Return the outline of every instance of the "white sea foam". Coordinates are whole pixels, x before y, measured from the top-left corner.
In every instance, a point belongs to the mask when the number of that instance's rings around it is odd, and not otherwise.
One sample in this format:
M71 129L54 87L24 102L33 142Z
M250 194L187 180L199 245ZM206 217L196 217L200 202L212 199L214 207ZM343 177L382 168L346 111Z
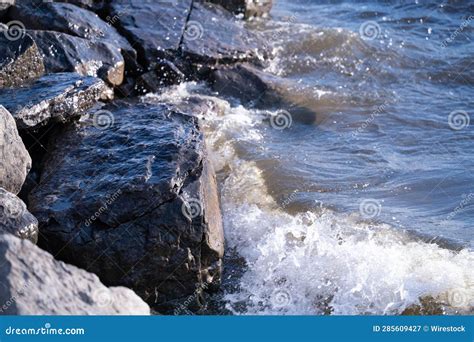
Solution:
M255 161L242 158L238 151L242 144L254 144L255 149L262 148L265 142L261 131L264 126L265 113L246 109L241 106L232 107L228 102L216 99L218 110L208 113L203 123L210 151L216 170L225 175L220 185L225 233L228 250L234 248L245 261L248 267L239 281L239 290L224 294L228 309L234 313L257 314L321 314L329 312L336 314L399 314L410 305L419 303L419 297L430 296L451 307L468 309L474 307L474 252L466 250L457 252L443 248L437 245L415 240L385 224L371 224L362 221L357 214L348 215L326 210L312 210L291 215L275 202L269 194L264 178L266 170L260 169ZM199 85L187 84L172 89L157 98L178 102L199 90Z

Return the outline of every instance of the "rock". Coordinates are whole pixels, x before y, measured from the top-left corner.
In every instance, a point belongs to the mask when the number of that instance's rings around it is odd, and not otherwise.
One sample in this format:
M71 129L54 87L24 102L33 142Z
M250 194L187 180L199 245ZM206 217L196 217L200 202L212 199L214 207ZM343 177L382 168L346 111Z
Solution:
M16 31L12 24L9 29L0 34L0 88L11 87L18 86L43 75L44 71L44 67L42 58L35 43L32 38L23 31Z
M255 17L255 16L259 17L268 15L272 7L272 0L203 0L209 2L223 6L226 9L236 14L244 14L245 18Z
M215 288L220 282L224 241L218 196L214 171L208 161L203 137L196 118L169 109L168 104L137 103L129 101L117 101L94 113L91 120L69 125L52 141L49 155L45 161L45 173L52 175L42 180L30 197L31 209L41 223L43 240L40 244L63 260L96 273L106 285L122 285L132 288L145 300L159 310L165 311L192 296L195 305L199 305L201 288Z
M173 59L179 47L185 28L187 19L191 8L192 0L168 1L119 0L114 1L109 4L109 14L106 18L106 20L116 26L121 33L129 40L138 51L140 63L150 70L159 60L164 58Z
M249 65L241 64L225 68L220 68L212 72L209 79L213 89L221 95L233 97L239 99L243 104L248 105L253 104L258 106L262 106L281 103L281 95L284 88L279 84L275 77L268 74L264 73Z
M15 4L15 0L4 0L0 1L0 21L4 15L6 15L9 8L10 7Z
M0 187L1 187L15 194L19 193L27 175L32 166L32 162L23 142L19 135L15 121L10 113L0 104Z
M44 3L34 6L26 4L22 5L18 4L10 9L9 16L12 20L22 21L27 29L36 30L40 30L55 31L64 33L89 40L93 42L102 42L114 47L123 53L125 60L132 62L136 60L136 52L131 46L127 39L121 36L110 23L105 22L98 17L95 13L68 3L64 3L42 2Z
M18 197L11 193L0 187L0 234L7 233L12 234L20 238L29 240L34 243L36 243L38 239L38 220L30 213L28 211L25 204Z
M189 19L186 25L186 30L183 36L182 49L184 56L193 63L215 64L216 63L232 63L240 61L249 61L258 62L258 52L259 48L264 46L258 35L244 28L242 22L237 21L234 16L220 7L212 4L194 2Z
M70 3L75 5L89 10L95 12L101 11L104 7L106 3L106 1L102 0L55 0L55 2L59 2Z
M74 73L59 73L44 76L27 87L16 89L0 89L0 101L13 115L20 129L32 128L36 128L51 121L65 121L71 118L79 115L93 106L108 89L104 82L98 78L85 76Z
M67 72L76 72L82 75L99 77L106 81L113 86L119 85L123 82L125 69L125 63L123 58L116 46L100 41L92 41L67 34L50 31L28 31L35 41L43 57L45 68L47 73Z
M121 287L108 288L101 283L97 276L75 267L56 260L49 254L26 240L21 240L9 234L0 234L0 304L0 314L7 315L150 315L150 308L132 290Z
M263 109L268 109L277 111L273 120L278 120L275 124L277 127L280 123L284 125L286 121L290 122L294 120L304 124L316 124L324 120L324 116L320 112L321 107L317 99L313 102L314 96L312 88L303 89L295 83L286 79L271 75L260 70L248 64L240 64L235 66L221 67L211 72L208 79L212 86L213 90L217 91L220 95L233 97L241 101L245 106Z
M138 79L138 90L140 93L153 92L158 92L163 86L168 86L182 82L186 80L186 77L182 71L175 65L171 62L167 60L160 60L153 70L145 73L141 75Z

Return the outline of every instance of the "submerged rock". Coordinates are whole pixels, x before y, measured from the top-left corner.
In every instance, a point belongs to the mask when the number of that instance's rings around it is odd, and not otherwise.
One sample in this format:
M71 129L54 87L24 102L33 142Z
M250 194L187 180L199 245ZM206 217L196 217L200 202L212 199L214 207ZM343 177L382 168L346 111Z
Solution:
M174 58L176 52L179 48L182 37L185 30L187 19L191 8L192 0L170 1L114 0L109 5L109 14L106 18L108 22L116 26L121 33L128 38L128 39L138 51L141 63L148 68L154 66L160 59L167 58Z
M43 2L42 4L33 6L30 4L18 4L10 9L9 16L12 20L18 20L22 22L27 29L38 30L57 31L89 40L93 42L99 42L106 43L123 53L125 58L131 61L136 60L136 52L129 43L126 38L122 37L110 23L105 22L94 13L90 11L68 3Z
M317 103L311 101L312 97L311 89L307 90L302 90L290 81L264 72L248 64L238 64L238 65L226 67L220 67L210 73L208 80L212 86L213 90L217 91L221 95L236 98L244 105L262 109L268 109L277 111L273 120L284 120L279 123L274 123L277 127L281 124L285 127L285 122L294 120L305 124L315 124L319 121Z
M17 194L19 193L28 173L31 168L31 158L22 140L19 135L15 121L11 114L0 104L0 186L10 192Z
M252 104L259 106L269 105L273 105L281 103L281 95L283 88L274 77L268 74L264 73L249 65L241 64L224 68L219 68L211 73L209 80L214 90L221 95L233 97L239 99L242 103L247 105Z
M93 106L108 89L104 82L98 78L85 76L74 73L59 73L44 76L27 87L16 89L0 89L0 101L13 115L19 127L23 129L30 128L36 128L51 121L65 121L71 118L79 115Z
M272 7L272 0L199 0L205 2L209 2L223 6L226 9L236 14L244 14L246 18L257 16L259 17L267 15L270 11Z
M186 25L186 30L183 36L182 49L184 56L193 63L202 63L206 64L223 63L231 63L241 61L258 61L258 49L265 45L260 40L259 36L244 28L242 23L236 20L234 16L220 7L209 3L200 3L194 2L189 19Z
M69 125L53 139L44 172L50 176L42 180L30 197L32 211L40 221L43 240L39 243L62 259L95 273L108 285L123 285L131 288L157 309L167 311L192 296L193 308L199 307L202 289L216 286L220 281L224 241L219 203L214 172L207 158L205 146L196 118L171 110L168 105L117 101L92 114L91 120Z
M123 82L125 69L125 63L123 58L116 46L100 41L92 41L67 34L49 31L28 31L35 41L43 57L45 68L47 73L63 72L76 72L83 75L100 77L115 87Z
M18 86L43 75L44 69L43 60L33 39L22 30L15 31L10 26L10 30L3 28L7 31L1 32L2 28L0 26L0 88L11 87Z
M34 216L28 211L25 204L18 197L11 193L0 187L0 234L9 233L23 239L27 239L34 243L36 243L38 239L38 222Z
M0 314L7 315L144 315L150 315L150 308L132 290L121 287L114 287L108 288L102 284L96 275L89 273L74 266L55 260L53 256L37 247L28 241L19 239L9 234L0 234L0 303Z

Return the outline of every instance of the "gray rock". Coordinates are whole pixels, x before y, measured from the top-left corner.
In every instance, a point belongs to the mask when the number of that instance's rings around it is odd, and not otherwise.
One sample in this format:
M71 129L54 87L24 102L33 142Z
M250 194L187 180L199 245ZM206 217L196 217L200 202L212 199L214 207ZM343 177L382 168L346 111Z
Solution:
M18 20L22 22L27 29L55 31L64 33L93 41L103 42L108 44L114 46L122 52L125 58L131 61L136 60L136 52L131 46L127 39L119 35L111 23L108 23L99 18L95 13L68 3L62 3L44 2L34 6L27 4L18 4L10 9L9 16L12 20Z
M44 76L27 87L16 89L0 89L0 102L11 112L17 123L18 127L22 129L31 128L36 128L51 121L65 121L81 114L85 111L91 108L108 89L104 82L98 78L85 76L74 73L59 73Z
M19 193L32 164L31 158L27 151L23 142L19 135L15 121L10 113L0 104L0 186L12 193L17 194Z
M224 241L219 203L214 172L208 161L203 137L196 118L171 110L167 104L157 104L117 101L95 113L90 120L70 125L53 139L44 172L49 175L30 195L31 210L40 221L44 238L39 244L63 260L98 274L102 281L109 285L122 285L132 288L151 305L161 311L170 310L191 295L197 308L200 304L201 294L195 295L196 288L215 288L220 282Z
M154 66L161 58L173 58L180 45L181 40L185 29L187 19L191 8L192 0L182 0L178 1L172 0L165 1L135 0L115 0L109 4L109 14L106 18L108 22L116 26L121 33L130 41L137 50L141 64L148 68Z
M34 243L37 243L38 237L38 222L34 216L30 213L28 211L24 202L13 194L0 187L0 234L7 233L12 234L20 238L29 240Z
M47 73L69 72L76 72L82 75L99 77L106 81L113 86L119 85L123 82L125 69L125 63L123 58L116 46L102 41L93 41L73 36L68 34L49 31L28 31L36 43L43 57L45 68Z
M21 240L9 234L0 234L0 314L5 315L150 315L150 307L131 290L121 287L114 287L108 288L102 284L97 276L75 267L56 260L49 254L26 240Z
M209 2L220 5L226 9L236 14L244 14L246 18L255 17L255 16L259 17L268 15L272 7L272 0L201 0L199 1Z
M10 25L9 29L3 26L4 31L0 33L0 88L11 87L18 86L43 75L44 71L44 67L42 58L35 43L31 37L21 30L14 30L14 25ZM3 28L0 25L0 32Z
M239 21L231 14L220 7L209 3L197 3L196 1L193 5L189 20L186 25L186 30L183 36L182 45L182 50L185 57L193 63L213 64L218 63L232 63L240 61L249 61L258 62L258 54L259 48L265 46L258 35L244 28L243 23Z

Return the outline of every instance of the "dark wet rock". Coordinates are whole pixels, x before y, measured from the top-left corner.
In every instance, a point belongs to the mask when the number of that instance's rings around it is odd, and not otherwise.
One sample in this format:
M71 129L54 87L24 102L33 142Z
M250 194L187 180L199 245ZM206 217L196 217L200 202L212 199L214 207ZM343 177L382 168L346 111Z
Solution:
M0 234L7 233L12 234L20 238L29 240L34 243L36 243L38 239L38 221L27 209L25 203L20 198L0 187Z
M18 86L33 79L40 77L44 72L44 67L42 58L35 43L32 38L23 31L6 31L0 34L0 88L11 87Z
M20 193L19 191L18 196L27 206L29 205L29 201L28 197L30 192L38 185L39 181L39 174L38 170L32 169L28 174L22 187ZM41 157L37 159L41 160Z
M27 175L31 167L31 159L19 135L15 121L12 116L4 107L0 105L0 186L12 193L17 194L19 193Z
M247 64L240 64L238 65L218 68L210 73L208 80L214 90L223 96L231 97L237 99L244 105L257 108L274 110L278 111L276 121L279 118L287 118L284 120L294 120L306 124L313 124L318 123L318 102L310 102L314 95L311 88L303 90L294 83L285 79L272 75L262 71L257 68Z
M30 128L36 128L51 121L65 121L81 114L85 111L91 108L108 89L104 82L98 78L85 76L74 73L59 73L44 76L27 87L15 89L0 89L0 102L11 112L17 123L18 127L23 129Z
M47 73L68 72L76 72L82 75L94 76L99 77L106 81L113 86L119 85L123 82L125 69L125 63L123 58L116 46L100 41L92 41L67 34L50 31L28 31L35 41L39 49L44 60L45 69Z
M87 9L91 11L98 12L100 11L106 6L107 0L55 0L55 2L60 2L73 4L80 7Z
M267 15L270 11L272 7L272 0L199 0L203 2L208 2L220 5L226 9L236 14L244 14L246 18L258 16L258 17Z
M2 20L2 17L7 14L8 9L15 3L15 0L3 0L1 1L0 2L0 20Z
M138 79L137 85L139 93L153 92L157 92L165 86L168 86L179 83L186 80L186 76L176 65L169 61L165 60L160 60L153 70L145 73L141 75Z
M214 71L210 76L209 80L212 85L213 89L221 95L233 97L239 99L242 103L247 105L252 104L256 105L277 104L281 102L280 96L283 88L273 76L262 72L255 68L249 65L238 65L225 68L220 68Z
M121 33L130 41L137 50L141 64L148 68L153 67L161 58L174 58L175 54L179 47L185 28L187 19L191 8L192 0L173 1L175 0L164 1L120 0L111 2L109 10L109 14L106 18L108 22L116 26Z
M220 63L232 63L240 61L249 61L258 62L258 56L259 48L264 46L258 35L244 28L243 23L239 21L230 13L218 6L207 3L194 3L189 19L186 25L186 30L183 36L182 49L184 56L193 63L211 64Z
M99 18L95 13L68 3L55 3L51 2L33 6L28 4L22 5L18 4L10 9L9 16L12 20L18 20L24 23L25 27L32 30L44 30L61 32L96 42L100 42L108 44L115 47L121 51L127 61L132 61L136 59L136 52L131 46L127 39L118 34L113 26Z
M193 294L195 305L199 306L200 293L194 295L197 288L213 288L220 283L223 234L219 203L214 172L207 158L203 137L196 118L170 110L167 104L138 103L127 101L117 101L92 114L90 120L70 125L53 139L44 172L52 176L41 180L40 184L30 196L30 206L42 225L43 240L39 243L63 260L95 273L108 285L122 285L132 288L151 305L162 311L169 310Z
M131 290L123 287L114 287L108 288L102 284L97 276L75 267L56 260L48 253L26 240L19 239L9 234L0 234L0 304L0 314L5 315L144 315L150 315L150 307Z
M115 95L117 95L117 98L125 98L134 97L140 95L141 95L141 93L137 93L137 89L136 85L137 81L138 80L133 77L126 77L123 83L119 86L114 89L115 91Z

